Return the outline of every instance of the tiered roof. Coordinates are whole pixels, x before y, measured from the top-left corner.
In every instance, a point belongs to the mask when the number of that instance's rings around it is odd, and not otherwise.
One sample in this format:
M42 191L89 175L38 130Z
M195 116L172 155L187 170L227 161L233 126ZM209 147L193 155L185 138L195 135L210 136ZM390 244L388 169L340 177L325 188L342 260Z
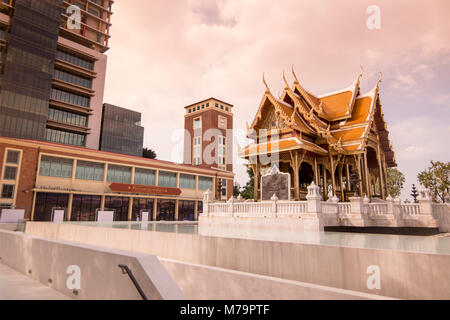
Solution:
M281 138L277 141L265 142L248 146L239 152L244 159L252 155L260 154L262 149L266 153L281 152L286 150L303 149L318 156L328 155L329 152L344 154L352 154L364 151L371 133L378 137L382 149L388 166L396 166L394 154L383 113L379 95L381 78L370 92L360 95L360 82L362 78L362 70L354 83L345 89L319 96L309 93L299 82L294 70L292 72L295 80L292 86L289 85L283 73L283 78L286 86L280 98L275 97L271 92L263 76L263 81L266 87L266 91L252 124L247 128L255 132L261 129L284 129L278 131L290 132L292 138ZM277 116L276 128L267 125L267 117L273 113ZM248 136L256 138L254 134Z

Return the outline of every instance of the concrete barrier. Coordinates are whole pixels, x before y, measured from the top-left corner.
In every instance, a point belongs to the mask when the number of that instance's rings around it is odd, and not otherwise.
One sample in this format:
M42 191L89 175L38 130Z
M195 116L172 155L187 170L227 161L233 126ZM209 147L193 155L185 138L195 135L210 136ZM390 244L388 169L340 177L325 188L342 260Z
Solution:
M143 299L127 274L123 274L119 265L125 265L129 267L148 299L156 300L175 299L184 299L185 297L177 285L156 257L148 254L140 254L85 245L76 244L58 240L52 240L20 233L0 230L0 262L54 289L67 296L78 299L100 300ZM80 282L80 287L76 286L78 274ZM75 291L71 284L75 284Z
M76 225L29 222L26 226L26 233L51 238L136 252L147 253L163 258L278 278L361 292L402 299L450 299L450 255L446 254L411 252L397 250L375 249L316 244L210 237L195 235L83 226ZM381 289L368 288L367 282L371 276L368 271L371 266L379 266Z
M214 267L200 265L160 258L161 262L179 286L188 299L195 300L381 300L391 299L386 297L370 294L300 282L230 270Z

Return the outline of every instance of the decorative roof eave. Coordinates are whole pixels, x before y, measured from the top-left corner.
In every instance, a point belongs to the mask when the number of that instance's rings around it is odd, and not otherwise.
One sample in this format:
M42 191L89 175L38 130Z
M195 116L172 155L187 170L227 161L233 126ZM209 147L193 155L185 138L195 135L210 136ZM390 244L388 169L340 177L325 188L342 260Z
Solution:
M314 112L312 108L308 110L299 99L292 90L288 87L286 89L289 95L293 100L295 104L296 110L298 110L309 124L313 128L314 128L318 135L326 139L331 149L333 149L339 152L346 152L342 147L342 143L341 139L337 140L331 133L331 124L325 127L323 123ZM285 83L287 81L284 76Z
M328 151L321 147L311 142L298 139L297 137L290 138L274 141L275 142L270 141L264 142L257 144L251 144L239 150L238 155L241 158L245 159L254 156L258 156L268 154L279 153L301 149L315 153L321 155L328 155ZM266 147L269 145L280 143L286 141L290 141L295 143L295 145L286 147L269 149ZM250 149L256 148L256 152L250 153Z
M294 66L292 66L292 73L294 77L294 84L292 88L293 92L295 88L296 89L300 92L301 95L313 110L318 114L322 116L327 117L327 116L324 112L323 107L323 103L318 104L311 99L310 96L311 94L307 90L302 87L295 73ZM320 101L319 97L316 99Z
M253 121L251 126L246 129L252 129L254 130L257 125L262 119L262 110L267 98L269 100L271 104L275 107L276 111L276 113L282 117L285 121L287 125L291 125L292 121L290 117L283 111L277 98L274 97L269 88L265 80L264 73L263 76L263 82L266 88L266 90L263 97L259 107L256 115Z

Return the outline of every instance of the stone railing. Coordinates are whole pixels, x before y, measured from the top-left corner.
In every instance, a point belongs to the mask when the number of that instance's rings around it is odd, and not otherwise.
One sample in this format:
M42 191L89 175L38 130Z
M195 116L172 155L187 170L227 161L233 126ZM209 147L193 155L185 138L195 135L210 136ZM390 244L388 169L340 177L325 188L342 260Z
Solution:
M419 227L440 228L444 231L450 229L450 206L446 204L433 204L428 191L420 190L419 203L409 204L403 203L398 199L389 198L385 201L379 200L371 203L368 198L352 197L349 202L339 203L337 198L333 197L328 201L322 201L319 187L313 184L308 189L307 201L281 201L274 195L270 201L256 202L245 201L240 197L231 199L227 202L213 202L211 192L205 193L203 211L202 216L206 217L263 218L298 218L319 219L322 226L364 226Z

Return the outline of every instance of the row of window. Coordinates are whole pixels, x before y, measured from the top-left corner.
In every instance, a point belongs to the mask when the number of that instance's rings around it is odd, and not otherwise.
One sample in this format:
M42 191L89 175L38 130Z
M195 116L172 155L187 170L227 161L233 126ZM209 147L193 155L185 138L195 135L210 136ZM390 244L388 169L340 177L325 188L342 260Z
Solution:
M52 88L51 95L51 99L52 99L65 102L70 104L77 105L88 108L90 107L90 98L88 97L69 92L54 88Z
M188 109L188 113L192 113L196 111L198 111L202 109L209 108L210 104L208 103L200 105L196 106L195 106L192 108ZM215 103L215 107L228 112L229 111L229 107L228 106L224 106L221 104Z
M49 119L52 120L60 122L78 126L85 127L87 126L87 117L82 115L77 114L65 111L52 108L49 108Z
M40 166L39 175L43 176L65 178L71 178L73 170L73 160L49 156L42 156ZM105 164L78 160L75 175L76 179L96 181L103 181L105 174ZM107 182L124 183L131 183L132 168L118 165L108 165ZM144 185L155 186L155 171L146 169L136 168L135 175L134 184ZM177 174L173 172L159 171L158 186L165 187L171 187L175 188L177 185ZM195 175L180 174L180 188L187 189L195 189ZM199 190L212 190L212 178L208 177L198 177L198 186Z
M3 172L3 180L12 181L17 181L18 167L20 160L20 152L15 150L8 150L6 156L6 163ZM0 194L0 198L5 199L13 199L15 191L15 184L8 183L1 186Z
M58 50L56 54L56 58L78 66L89 70L94 70L94 63L91 61L82 58L76 55L59 50Z
M59 130L47 128L46 131L46 140L50 142L52 142L71 145L78 146L85 146L86 139L85 135L78 134L70 132Z
M92 80L64 71L56 69L54 71L54 77L59 80L71 83L80 86L90 89L92 88Z

